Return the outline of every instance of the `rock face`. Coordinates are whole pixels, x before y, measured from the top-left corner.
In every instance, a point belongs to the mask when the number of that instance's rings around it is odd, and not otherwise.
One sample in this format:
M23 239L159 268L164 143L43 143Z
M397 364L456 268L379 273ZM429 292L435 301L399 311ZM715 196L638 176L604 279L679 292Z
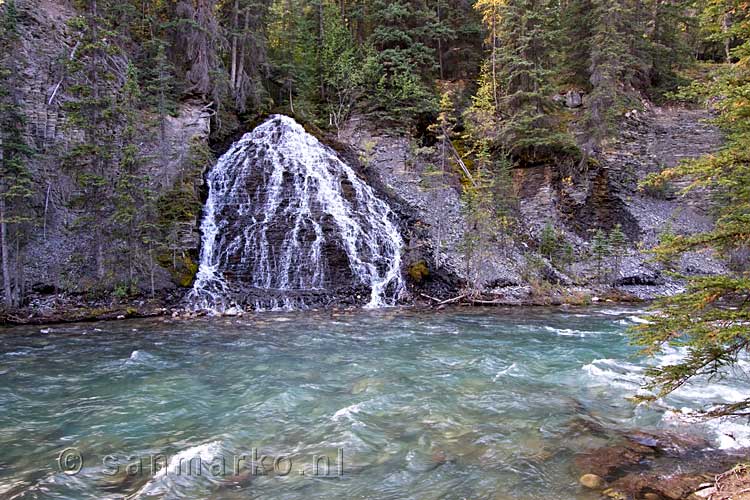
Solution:
M35 152L29 163L34 182L33 210L39 222L24 249L25 279L28 289L84 292L101 281L92 264L91 252L98 240L104 240L105 259L115 263L127 244L109 231L88 231L84 229L100 222L97 216L74 202L80 191L75 171L63 168L64 158L78 139L78 132L69 126L64 106L68 99L69 76L65 74L64 61L74 54L75 44L67 30L67 22L77 14L69 3L49 0L18 0L17 4L21 46L18 52L23 112L27 119L27 141ZM162 133L150 125L154 117L143 115L139 139L139 167L136 176L149 179L142 189L151 191L158 197L170 191L177 183L193 176L195 158L191 150L197 145L207 145L210 117L200 101L188 101L180 104L175 115L167 117ZM175 244L176 255L198 252L199 238L196 220L184 225ZM167 271L157 266L154 277L156 289L174 288L175 283ZM114 283L127 281L127 269L112 264L107 280ZM194 181L201 182L200 173ZM141 261L140 268L148 265Z
M539 281L565 285L608 283L636 297L647 298L679 291L681 285L663 275L661 266L653 262L648 250L657 243L665 230L684 235L712 228L707 193L696 193L685 199L675 197L680 185L672 186L668 193L643 192L638 185L647 175L676 165L683 159L699 157L721 148L722 139L718 130L708 123L711 113L705 109L660 108L646 106L645 111L630 111L623 121L619 138L590 153L589 161L580 165L547 165L516 169L512 172L519 223L513 237L495 242L482 256L475 270L468 270L462 244L465 240L465 216L458 180L436 188L424 185L430 166L439 164L441 160L414 147L407 138L369 127L365 119L356 116L342 134L342 140L357 150L371 177L377 178L393 195L415 211L417 220L409 226L406 266L421 261L428 263L429 273L422 286L429 292L441 293L444 298L456 293L456 283L478 282L481 288L505 295L504 290ZM628 240L628 249L616 264L607 261L605 277L598 276L591 252L591 237L595 230L609 231L619 223ZM538 255L543 227L551 223L572 250L572 262L563 266ZM710 274L726 272L726 267L709 254L686 255L679 264L679 270ZM579 103L575 96L565 96L573 104ZM580 144L585 144L588 137L580 136Z
M203 238L200 268L191 299L201 308L224 309L230 300L257 309L302 308L346 297L357 297L354 303L376 307L397 302L404 288L401 272L402 241L394 212L331 149L327 148L290 117L275 115L234 144L208 174L209 192L202 228Z
M523 260L521 253L512 246L494 247L478 259L473 269L467 269L467 260L461 248L467 226L460 196L460 186L449 182L440 187L424 186L424 172L428 163L440 161L430 157L425 158L415 153L408 137L394 135L380 129L373 129L363 117L354 117L340 135L342 141L357 152L366 176L371 183L378 185L394 199L394 204L403 206L402 215L407 222L403 227L406 244L404 263L406 272L424 263L428 269L419 281L419 288L429 293L445 297L453 295L469 280L477 280L487 287L508 286L522 283L518 263Z
M590 153L590 161L576 165L545 165L513 170L514 214L519 221L511 237L493 239L482 252L467 259L467 223L459 176L451 171L451 159L447 161L448 174L440 185L428 182L431 168L446 163L435 148L417 148L412 137L371 124L366 117L355 116L340 133L345 149L356 152L349 164L359 163L368 182L391 204L399 219L405 243L402 270L422 293L443 298L453 297L467 285L506 296L533 295L540 285L589 286L605 282L641 298L679 291L680 284L668 279L645 251L657 243L663 231L686 234L709 229L712 224L706 193L696 192L678 200L679 183L659 192L641 192L637 185L646 175L719 149L722 139L718 131L706 121L711 114L703 109L658 108L645 105L643 111L630 111L622 121L619 138ZM49 0L18 0L20 40L18 54L23 110L27 121L27 138L35 153L30 163L34 184L33 211L38 223L24 249L26 287L44 293L51 291L85 292L102 282L93 264L92 251L100 242L110 267L107 279L111 284L128 281L127 270L117 262L129 247L123 238L108 230L96 230L98 215L74 202L82 190L76 173L62 167L63 160L79 139L80 133L70 127L65 111L71 75L66 75L64 60L74 54L75 42L65 26L77 13L71 4ZM210 115L200 100L181 101L175 115L167 118L162 132L144 112L138 138L139 156L138 177L146 179L142 188L173 202L175 186L188 185L190 190L200 190L209 161L194 151L208 146ZM151 267L156 289L190 286L200 245L198 209L174 228L168 255L157 255L156 266L140 255L140 273ZM608 275L600 277L591 256L591 234L598 229L609 230L621 223L630 245L618 266L608 265ZM572 252L565 264L546 257L539 252L542 230L551 223ZM707 274L727 272L725 266L708 253L683 256L678 270ZM331 280L341 283L352 279L348 253L332 246L326 250L338 275L328 273ZM586 112L586 97L574 90L557 98L577 120ZM175 278L166 268L181 267L187 272ZM352 298L367 292L366 286L348 291ZM351 194L352 186L344 183L342 189L346 197ZM281 230L270 230L269 235L281 239ZM322 297L321 289L315 288L308 293ZM589 144L586 136L580 136L579 144Z

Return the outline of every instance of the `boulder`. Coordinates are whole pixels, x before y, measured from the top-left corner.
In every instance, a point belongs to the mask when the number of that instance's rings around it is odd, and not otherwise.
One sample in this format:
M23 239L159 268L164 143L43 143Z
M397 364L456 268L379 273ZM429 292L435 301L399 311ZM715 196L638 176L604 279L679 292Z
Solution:
M586 488L594 490L599 490L603 489L606 483L600 476L593 474L585 474L579 478L579 483Z

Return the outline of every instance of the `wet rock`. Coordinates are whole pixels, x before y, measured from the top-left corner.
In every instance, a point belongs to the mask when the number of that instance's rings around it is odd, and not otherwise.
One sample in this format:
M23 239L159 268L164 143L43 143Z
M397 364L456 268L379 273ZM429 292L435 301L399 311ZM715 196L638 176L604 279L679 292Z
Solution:
M653 448L633 442L626 442L624 444L599 448L580 455L575 458L574 462L577 469L585 474L593 474L604 478L611 479L615 477L624 470L637 469L654 456L656 452Z
M708 499L717 493L717 488L713 486L709 486L694 492L693 495L699 498L704 499Z
M579 483L586 488L594 490L599 490L603 489L606 483L600 476L593 474L585 474L579 478Z
M242 312L239 308L235 307L230 307L230 308L225 311L224 311L223 315L226 316L232 317L241 316Z
M677 434L672 432L654 433L639 431L627 433L627 438L641 445L651 447L659 451L660 453L672 456L678 456L683 453L693 450L702 450L710 448L710 442L706 439L697 435L687 435Z
M706 476L698 474L660 474L645 473L641 474L630 474L611 483L611 489L627 497L634 498L644 498L646 494L652 494L665 499L674 500L686 499L706 480Z

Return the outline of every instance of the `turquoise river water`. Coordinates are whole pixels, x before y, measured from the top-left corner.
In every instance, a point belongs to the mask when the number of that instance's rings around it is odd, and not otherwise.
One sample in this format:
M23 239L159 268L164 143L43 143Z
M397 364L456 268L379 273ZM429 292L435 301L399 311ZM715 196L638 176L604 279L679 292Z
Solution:
M668 429L704 434L716 448L736 448L750 444L750 428L742 422L695 423L689 411L713 401L729 401L746 395L750 387L746 377L691 386L649 408L635 407L624 398L636 392L645 363L628 344L627 327L643 321L641 310L617 307L580 310L542 309L421 311L404 309L349 313L271 313L236 319L210 319L182 322L162 319L3 329L0 347L0 498L34 499L137 498L284 499L313 498L362 499L556 499L595 498L580 488L573 460L576 453L607 443L607 435L587 433L586 421L610 429ZM666 363L682 355L676 349L651 362Z

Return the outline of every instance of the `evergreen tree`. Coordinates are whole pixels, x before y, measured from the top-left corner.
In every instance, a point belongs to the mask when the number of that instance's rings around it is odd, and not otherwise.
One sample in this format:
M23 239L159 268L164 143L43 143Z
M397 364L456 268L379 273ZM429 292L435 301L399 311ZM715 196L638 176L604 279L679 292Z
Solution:
M604 277L604 265L606 260L611 254L611 250L608 239L603 230L600 229L595 232L592 242L591 250L596 266L596 274L597 280L602 281Z
M590 58L590 82L592 89L589 99L587 127L591 135L590 148L600 143L607 137L614 134L619 119L624 113L631 98L635 79L636 60L633 54L636 33L632 28L635 21L635 15L630 1L616 2L606 0L592 0L594 24Z
M556 105L551 98L553 91L551 80L553 63L554 44L558 36L553 2L545 0L509 0L501 3L496 1L478 2L477 8L483 9L485 22L491 22L491 49L489 69L496 101L496 111L499 116L499 136L502 143L511 154L523 161L534 163L548 159L556 154L571 155L576 153L575 144L561 123L556 113Z
M363 68L363 56L355 45L350 32L341 19L333 6L329 6L326 11L320 58L322 66L323 90L321 91L330 124L334 126L338 133L348 118L352 110L362 94L362 88L365 82L365 72Z
M652 0L654 4L652 8L652 16L648 49L650 63L649 86L654 88L659 93L675 90L680 82L675 70L687 65L691 60L690 48L686 36L689 31L691 21L688 15L688 11L695 2L690 0L674 0L666 1Z
M24 138L25 119L21 110L21 96L14 78L19 72L16 53L18 40L17 15L14 0L9 0L4 6L0 5L0 87L0 256L2 260L3 290L4 304L8 307L20 306L23 296L23 285L21 245L24 235L24 224L28 223L32 217L29 201L32 194L32 180L27 161L32 153Z
M555 256L559 249L559 244L557 232L551 222L547 222L542 231L540 239L540 251L548 260L553 261Z
M615 272L619 274L622 264L623 257L625 256L627 248L627 241L625 235L622 230L622 225L618 223L612 230L609 235L609 239L608 244L611 250L611 253L614 258Z
M406 124L410 123L422 115L432 114L436 111L437 105L434 95L425 84L425 77L433 74L437 66L435 52L429 43L432 38L426 23L431 16L430 12L422 8L421 3L411 0L374 0L371 15L371 22L375 27L369 41L374 50L373 63L370 76L377 78L375 89L375 99L370 103L375 113L382 117Z
M588 91L590 84L590 56L592 48L592 19L593 7L592 0L570 0L561 5L560 19L561 25L561 45L560 49L561 59L559 68L561 80L565 83Z
M657 256L668 259L688 251L710 249L725 257L750 250L750 107L748 103L750 92L750 6L744 3L735 7L732 20L741 28L734 32L739 42L729 55L736 63L727 71L717 74L715 79L706 85L697 85L684 91L681 96L693 99L697 95L716 100L719 113L718 123L727 135L726 147L719 153L686 163L650 178L647 184L659 184L681 176L692 181L688 191L697 188L710 188L716 197L717 221L713 230L697 235L674 235L663 242L655 251ZM655 396L639 398L650 401L667 395L695 379L706 377L720 377L728 373L750 349L748 326L750 322L750 266L745 258L737 262L731 276L687 276L689 288L685 292L658 302L648 324L641 325L635 331L635 341L649 354L657 354L667 346L685 346L688 352L685 358L672 364L648 370L649 380L646 388L655 392ZM715 407L706 409L709 416L734 415L747 415L750 408L750 397L730 404L717 402ZM716 23L725 22L720 16Z
M115 135L118 120L115 95L120 76L110 62L112 56L120 54L120 49L111 42L116 38L101 9L107 5L95 0L86 0L80 6L87 14L72 19L69 23L79 45L75 59L68 60L67 69L73 82L67 90L72 98L63 106L67 113L68 126L82 132L82 140L72 147L66 158L66 166L74 173L80 189L79 195L75 201L78 207L85 209L84 215L78 220L79 228L89 228L91 239L95 244L96 273L100 280L105 277L106 270L105 239L101 237L101 231L110 232L101 226L111 218L114 169Z

